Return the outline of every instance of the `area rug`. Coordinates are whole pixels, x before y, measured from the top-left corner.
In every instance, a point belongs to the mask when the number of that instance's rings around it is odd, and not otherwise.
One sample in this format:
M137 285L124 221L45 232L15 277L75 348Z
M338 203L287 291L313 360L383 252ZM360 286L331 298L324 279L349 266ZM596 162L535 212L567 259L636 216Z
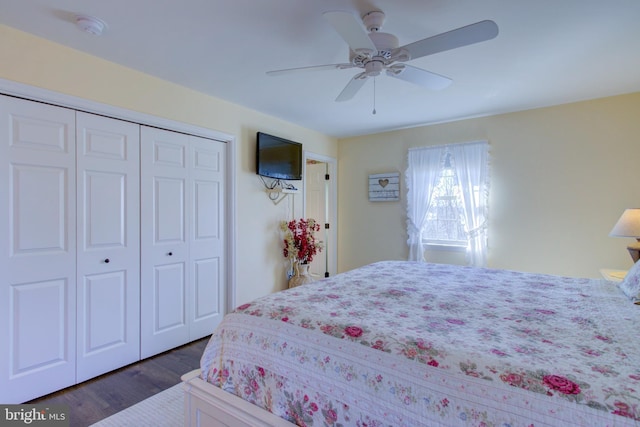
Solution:
M154 395L134 405L96 423L91 427L174 427L184 425L184 392L182 388L182 384L178 384L170 388Z

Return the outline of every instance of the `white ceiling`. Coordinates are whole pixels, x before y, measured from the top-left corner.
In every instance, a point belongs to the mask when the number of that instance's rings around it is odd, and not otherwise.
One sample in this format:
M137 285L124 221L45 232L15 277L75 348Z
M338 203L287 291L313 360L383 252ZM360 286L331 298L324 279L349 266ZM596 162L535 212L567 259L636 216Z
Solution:
M339 138L464 118L494 114L640 91L640 0L201 0L0 0L0 23L40 36L85 52ZM435 92L385 75L376 78L375 93L376 115L372 114L375 87L371 79L352 100L338 103L333 100L359 69L329 70L275 77L264 74L268 70L348 62L348 46L321 14L330 10L352 11L357 16L374 9L385 11L386 19L382 31L396 35L402 45L486 19L496 21L501 33L493 40L413 60L408 63L454 79L451 87ZM100 38L80 31L74 26L77 12L104 19L108 27Z

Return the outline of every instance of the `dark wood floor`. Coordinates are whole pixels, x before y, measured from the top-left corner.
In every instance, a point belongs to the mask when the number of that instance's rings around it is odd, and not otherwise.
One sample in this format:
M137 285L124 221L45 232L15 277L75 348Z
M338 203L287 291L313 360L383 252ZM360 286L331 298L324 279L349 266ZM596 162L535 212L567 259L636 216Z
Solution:
M147 398L180 382L180 376L199 367L200 358L208 341L208 337L128 366L77 385L32 401L27 403L42 403L54 405L69 405L70 427L86 427Z

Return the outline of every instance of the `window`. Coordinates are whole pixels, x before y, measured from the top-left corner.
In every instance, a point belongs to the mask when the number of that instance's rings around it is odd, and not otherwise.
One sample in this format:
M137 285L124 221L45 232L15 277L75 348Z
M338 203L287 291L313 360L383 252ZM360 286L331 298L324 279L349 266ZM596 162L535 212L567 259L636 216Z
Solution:
M423 242L432 245L437 245L459 247L466 247L468 242L467 235L465 229L464 209L457 176L452 163L451 153L446 152L444 163L441 168L438 181L433 190L426 220L425 229L423 235Z
M473 143L426 147L410 149L408 155L408 167L406 173L407 191L407 225L409 253L409 260L424 261L424 244L430 244L453 247L465 247L468 257L469 265L478 266L486 266L487 238L487 223L489 176L488 171L488 143L484 141Z

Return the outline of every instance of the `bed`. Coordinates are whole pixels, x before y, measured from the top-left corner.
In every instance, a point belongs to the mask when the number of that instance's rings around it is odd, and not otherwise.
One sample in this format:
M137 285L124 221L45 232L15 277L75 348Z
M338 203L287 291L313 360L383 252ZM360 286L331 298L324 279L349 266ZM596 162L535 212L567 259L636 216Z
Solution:
M191 426L487 426L640 426L640 350L636 323L640 318L640 309L609 281L415 262L389 261L379 262L300 287L278 292L238 307L224 319L211 338L202 357L200 369L184 376L185 402L185 424Z

